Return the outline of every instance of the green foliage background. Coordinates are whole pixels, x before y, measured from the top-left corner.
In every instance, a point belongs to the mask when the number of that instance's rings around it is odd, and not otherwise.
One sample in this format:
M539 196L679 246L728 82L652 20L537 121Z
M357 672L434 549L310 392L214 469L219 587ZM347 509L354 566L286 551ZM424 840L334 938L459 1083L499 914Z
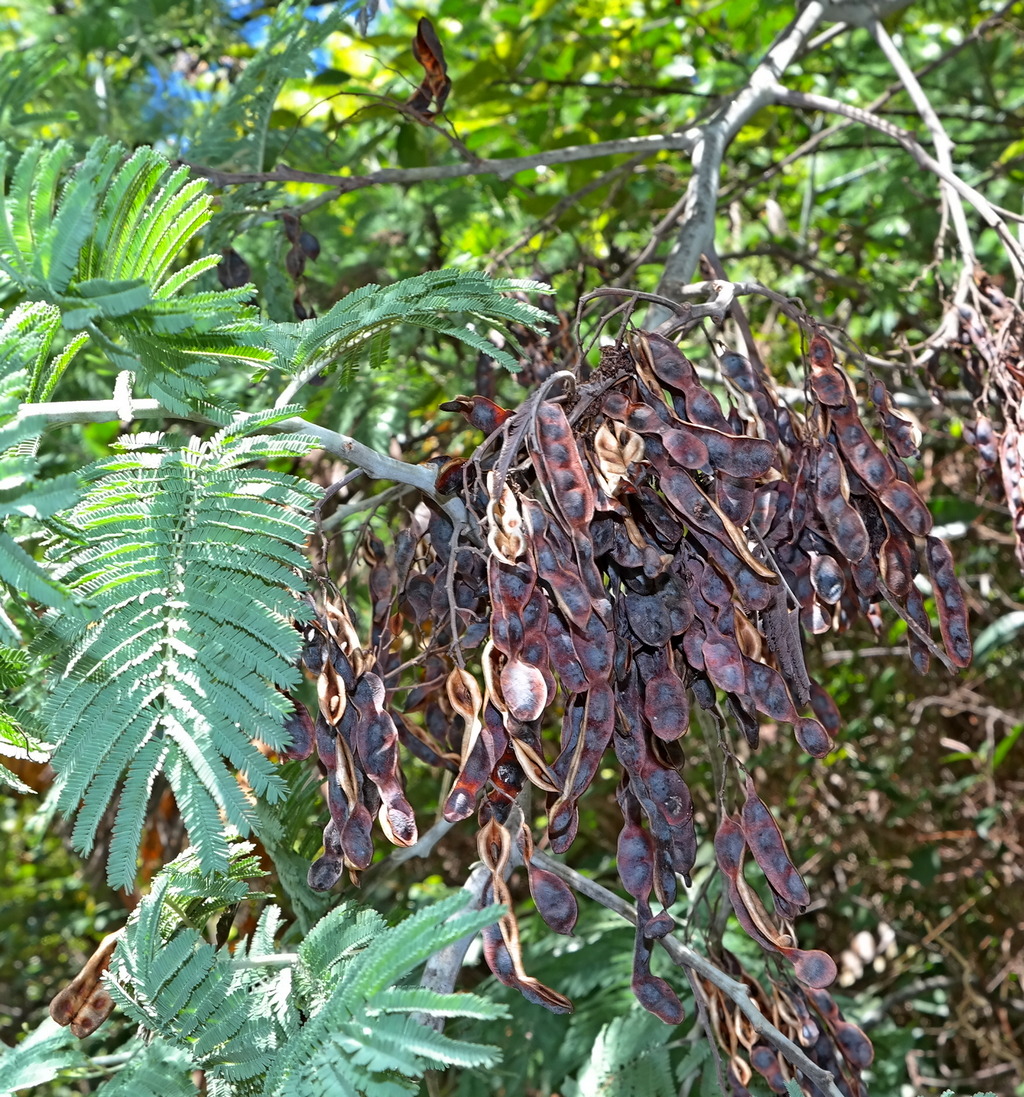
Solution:
M738 89L793 13L792 6L656 0L447 1L380 11L363 37L343 5L26 3L0 6L0 138L9 152L2 182L15 233L0 279L4 517L0 572L15 590L0 636L11 649L35 639L32 660L3 655L3 737L22 748L0 810L0 1034L9 1044L41 1020L48 1000L127 910L104 880L110 842L115 886L133 877L134 846L102 808L72 830L27 790L50 788L41 747L74 750L76 727L57 692L44 706L42 679L90 629L88 613L42 638L39 607L68 607L106 530L80 520L124 458L115 421L48 429L15 417L20 401L110 399L118 372L135 373L138 395L224 424L233 410L266 410L295 366L339 365L339 377L302 393L306 418L386 451L393 438L409 460L469 444L436 404L487 385L511 404L543 368L564 359L577 298L605 283L656 288L691 169L681 153L603 156L517 171L334 192L314 183L262 180L219 186L224 173L293 169L344 176L487 160L685 129ZM962 679L916 678L901 650L902 628L825 638L814 657L847 722L838 751L811 768L788 741L767 742L758 758L791 849L804 861L821 908L803 930L843 960L845 1005L877 1045L873 1093L897 1095L910 1076L919 1092L1011 1088L1024 1073L1024 899L1022 633L1024 588L1010 548L1006 510L991 501L959 433L972 408L953 359L937 360L929 377L910 367L893 370L890 386L912 396L926 431L922 476L937 524L946 528L971 595L978 661ZM894 143L857 127L842 127L805 153L831 120L770 107L743 129L726 155L716 245L731 278L756 278L844 327L865 354L899 360L933 330L958 271L954 253L933 248L941 220L935 187ZM585 911L576 940L550 940L533 921L532 972L577 1000L575 1016L550 1019L487 980L479 987L509 1018L453 1022L448 1032L506 1049L501 1067L434 1078L435 1093L712 1093L714 1074L697 1027L666 1031L635 1007L628 992L628 934L602 913ZM888 20L954 141L957 171L997 204L1021 213L1024 26L1019 8L928 0ZM209 821L231 796L225 758L280 797L231 816L240 829L253 825L276 864L269 886L297 937L326 912L302 885L324 809L299 766L272 773L215 718L231 707L226 698L178 738L196 763L212 763L208 800L190 809ZM443 268L549 283L556 322L543 337L524 330L535 316L516 300L504 311L429 274L418 312L400 298L372 297L384 317L416 320L384 342L348 293ZM894 76L863 30L824 40L786 74L788 86L869 104L889 92ZM418 861L369 885L364 900L394 920L463 881L473 840L454 832L425 867ZM266 417L253 426L270 470L239 468L234 500L271 481L288 503L335 478L329 459L307 460L308 444L265 434ZM400 109L420 77L409 43L420 14L434 19L455 85L444 116L427 125ZM281 212L299 212L321 247L300 282L303 305L330 320L302 343L296 329ZM610 882L615 838L599 807L614 791L608 778L586 805L574 865ZM802 384L800 336L763 305L751 316L777 382ZM100 1085L129 1032L125 1021L101 1032L66 1060L78 1093ZM273 569L302 545L302 521L283 539L267 504L264 579L283 598L303 585ZM201 428L171 421L166 440L145 439L145 454L180 479ZM527 366L518 380L480 356L491 324L513 325ZM130 824L138 831L161 736L137 760L114 757L106 781L137 772ZM719 908L705 851L690 926L698 944ZM212 268L227 247L248 261L255 289L220 290ZM277 652L248 653L265 680L285 683L298 641L282 637ZM153 543L164 519L151 505L167 482L149 482L122 523L146 522ZM440 302L487 319L457 339L460 320L420 330ZM979 261L996 279L1009 276L995 233L978 232ZM410 798L427 817L438 796L432 775L411 766ZM162 1043L134 1071L182 1071L180 1052ZM880 110L899 125L917 126L907 96L894 93ZM217 617L197 594L187 599L190 628L214 630ZM102 849L84 864L68 851L99 829ZM697 825L713 812L713 777L704 772ZM28 149L36 188L19 187L15 164ZM71 522L78 542L43 572ZM65 219L32 218L53 196ZM227 844L198 854L226 868ZM178 228L140 247L149 225ZM254 713L279 711L265 686ZM152 702L152 728L169 719L160 698ZM970 28L992 17L992 29L972 39ZM125 728L106 727L109 748Z

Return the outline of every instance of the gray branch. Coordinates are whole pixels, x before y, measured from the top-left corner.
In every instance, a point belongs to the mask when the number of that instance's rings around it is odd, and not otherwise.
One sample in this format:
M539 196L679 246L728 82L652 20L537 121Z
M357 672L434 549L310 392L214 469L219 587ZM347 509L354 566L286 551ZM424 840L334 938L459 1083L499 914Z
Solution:
M379 452L351 437L322 427L299 417L293 417L270 425L268 429L278 433L295 433L313 437L324 450L359 468L372 479L391 481L412 486L437 499L434 469L397 460ZM123 405L117 400L99 401L72 401L21 405L18 419L41 418L49 425L119 421ZM131 408L134 419L161 419L182 418L206 425L220 427L224 425L193 411L184 417L175 415L154 399L132 400ZM458 499L449 499L443 504L450 517L457 523L465 520L465 505Z
M769 50L762 62L755 68L746 86L698 130L691 157L694 173L690 181L678 236L668 257L656 292L675 301L681 287L689 281L697 267L701 256L713 242L720 173L725 150L733 138L755 113L773 101L772 90L826 14L822 0L810 0L791 25ZM669 318L672 313L660 306L653 306L644 321L647 328L654 329Z
M207 178L217 187L250 183L297 182L318 184L334 188L338 195L378 185L402 185L490 174L504 180L519 172L542 166L557 165L611 155L650 155L667 150L681 151L692 148L698 137L696 129L681 132L649 135L546 150L532 155L502 159L477 159L468 162L403 169L389 168L361 175L341 175L303 171L282 165L269 172L226 172L183 161L193 174Z

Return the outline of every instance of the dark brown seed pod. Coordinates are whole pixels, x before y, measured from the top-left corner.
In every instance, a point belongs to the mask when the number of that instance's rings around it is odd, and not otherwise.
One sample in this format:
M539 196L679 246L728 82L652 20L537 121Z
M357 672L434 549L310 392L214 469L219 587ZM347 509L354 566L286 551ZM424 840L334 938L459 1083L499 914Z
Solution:
M790 857L780 830L768 807L757 795L752 779L748 776L745 786L745 798L741 814L743 832L746 843L754 859L764 874L772 890L792 905L802 910L810 903L810 895L803 880Z
M216 268L219 281L224 289L240 288L250 283L252 279L250 267L237 251L232 248L223 248L222 253L222 259Z
M969 630L966 603L955 572L951 553L946 543L933 536L928 536L926 543L926 558L934 589L942 638L951 662L962 668L969 665L972 658L972 645Z
M303 275L306 260L306 256L303 250L299 244L294 244L285 255L285 265L287 272L292 279L297 280Z
M318 238L313 234L307 231L302 231L299 235L297 245L308 259L316 260L320 253L320 244Z

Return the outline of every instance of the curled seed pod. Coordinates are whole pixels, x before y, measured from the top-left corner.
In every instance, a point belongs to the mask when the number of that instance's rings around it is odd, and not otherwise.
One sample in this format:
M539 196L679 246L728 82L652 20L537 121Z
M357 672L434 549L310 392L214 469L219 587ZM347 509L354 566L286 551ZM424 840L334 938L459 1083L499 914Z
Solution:
M344 714L347 703L347 691L343 680L331 660L326 660L317 681L317 691L319 707L321 713L330 725L336 726Z
M509 410L501 407L491 400L483 396L475 395L471 397L460 395L451 400L439 405L441 410L461 413L470 424L488 436L495 432L513 413Z
M572 801L578 799L586 790L597 773L614 731L615 719L615 703L611 687L606 683L596 683L585 695L582 730L574 747L572 755L565 766L564 789L565 798Z
M51 1019L63 1027L68 1027L77 1038L81 1039L95 1032L113 1011L114 1002L100 980L107 970L121 933L113 933L104 937L75 978L51 1000L49 1010Z
M962 669L970 664L972 656L972 646L968 624L966 603L954 569L952 555L946 543L932 535L926 540L926 558L933 585L943 643L952 662Z

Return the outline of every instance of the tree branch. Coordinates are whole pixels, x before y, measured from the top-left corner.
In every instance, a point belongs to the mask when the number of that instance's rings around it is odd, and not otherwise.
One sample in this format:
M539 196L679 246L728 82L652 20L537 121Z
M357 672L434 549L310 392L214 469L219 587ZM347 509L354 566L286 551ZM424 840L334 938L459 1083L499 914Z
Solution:
M758 110L772 102L772 90L824 16L825 7L821 0L810 0L794 21L769 50L762 62L752 72L747 84L701 128L691 156L695 172L689 181L682 220L676 241L667 259L657 290L660 295L675 300L696 269L702 254L713 241L720 172L725 149L742 127ZM653 330L672 315L663 306L654 306L649 311L644 325Z
M763 1015L751 998L747 986L729 976L705 957L668 935L659 941L676 964L694 972L720 989L745 1016L756 1032L775 1046L789 1062L830 1097L842 1097L832 1074L812 1061L801 1048L787 1037ZM578 892L587 896L635 925L636 913L633 906L601 885L539 850L535 850L532 860L564 881Z
M807 109L826 111L846 116L889 136L899 143L919 165L947 184L973 207L989 227L994 229L1003 243L1018 283L1024 282L1024 250L1004 220L981 193L947 170L922 147L909 132L865 110L828 97L810 93L796 92L779 85L773 91L776 103Z
M947 175L953 176L952 150L953 144L914 73L901 54L884 26L876 18L867 22L868 29L891 65L931 134L937 160ZM958 241L965 270L966 282L962 279L962 285L968 284L973 275L976 257L962 198L948 180L940 177L940 186L949 208Z
M491 174L505 180L518 172L542 166L563 164L612 155L649 155L668 150L680 151L692 148L698 138L694 129L670 134L657 134L547 150L532 155L502 159L484 159L468 162L403 169L389 168L363 175L342 175L302 171L282 165L269 172L226 172L181 160L194 174L207 178L217 187L251 183L284 182L300 182L324 185L334 188L339 195L374 186L388 184L399 185Z
M397 460L379 452L351 437L322 427L297 416L270 425L268 429L281 433L298 433L313 437L324 450L359 468L371 478L409 485L436 499L435 482L436 475L433 469ZM32 404L22 404L19 410L19 420L42 418L50 425L118 421L121 409L119 400L77 401ZM133 419L177 418L222 428L224 424L192 411L186 416L176 416L154 399L141 399L132 401ZM463 521L466 515L465 506L461 500L452 498L443 501L444 508L456 523Z

